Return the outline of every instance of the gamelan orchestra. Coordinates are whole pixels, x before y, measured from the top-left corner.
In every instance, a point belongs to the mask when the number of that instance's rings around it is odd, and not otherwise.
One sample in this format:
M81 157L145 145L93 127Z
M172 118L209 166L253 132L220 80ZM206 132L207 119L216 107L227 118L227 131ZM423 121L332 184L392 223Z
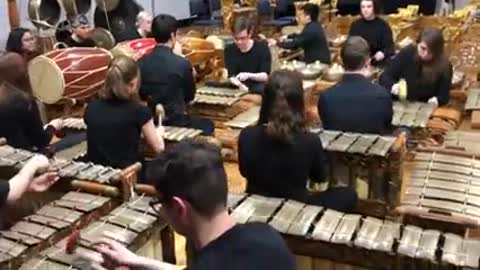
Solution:
M176 1L104 0L7 0L4 6L11 27L0 60L0 269L11 270L116 269L262 270L415 269L480 269L480 157L480 25L480 1L332 0L233 0L189 1L192 18L175 18ZM207 11L192 13L202 4ZM28 14L27 25L20 14Z

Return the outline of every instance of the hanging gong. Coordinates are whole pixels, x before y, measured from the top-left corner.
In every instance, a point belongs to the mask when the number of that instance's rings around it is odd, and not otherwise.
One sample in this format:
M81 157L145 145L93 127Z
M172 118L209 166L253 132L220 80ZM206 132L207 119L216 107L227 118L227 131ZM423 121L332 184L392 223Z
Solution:
M75 16L81 14L85 14L89 12L91 8L92 2L91 4L91 0L61 0L67 17L71 16Z
M107 50L111 50L116 44L115 39L111 33L111 32L103 28L99 27L96 27L94 33L93 40L94 40L97 47L99 47L103 48Z
M98 8L102 10L103 11L109 12L115 10L118 6L120 2L120 0L95 0Z
M28 14L29 18L36 27L44 29L49 28L55 27L58 22L60 18L61 12L61 8L57 0L29 0L28 5Z

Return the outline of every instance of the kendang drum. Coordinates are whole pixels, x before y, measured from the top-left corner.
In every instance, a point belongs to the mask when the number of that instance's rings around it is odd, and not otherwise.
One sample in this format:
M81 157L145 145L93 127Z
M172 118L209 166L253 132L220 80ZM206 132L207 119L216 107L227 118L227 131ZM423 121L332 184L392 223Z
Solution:
M114 56L121 55L125 55L137 60L150 53L151 53L157 44L154 38L141 38L133 40L122 42L118 44L111 51Z
M65 99L73 99L79 101L87 99L91 97L103 86L105 79L108 66L112 58L112 54L108 51L100 48L69 48L51 51L32 60L29 64L28 71L33 93L40 101L49 104L53 104Z

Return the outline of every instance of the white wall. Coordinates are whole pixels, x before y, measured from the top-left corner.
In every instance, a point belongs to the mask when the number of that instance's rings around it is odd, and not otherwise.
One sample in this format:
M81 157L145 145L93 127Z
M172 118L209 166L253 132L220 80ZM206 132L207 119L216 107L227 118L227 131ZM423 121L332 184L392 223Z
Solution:
M178 19L182 19L190 17L189 0L135 0L152 14L157 14L164 13L173 15ZM0 1L0 49L4 48L10 30L8 18L8 10L7 1L1 0ZM29 22L27 9L28 5L28 0L17 0L18 9L20 14L21 26L29 28L34 26ZM93 7L88 17L92 19L94 7L95 7L95 0L92 0ZM62 15L62 19L64 19L64 15Z

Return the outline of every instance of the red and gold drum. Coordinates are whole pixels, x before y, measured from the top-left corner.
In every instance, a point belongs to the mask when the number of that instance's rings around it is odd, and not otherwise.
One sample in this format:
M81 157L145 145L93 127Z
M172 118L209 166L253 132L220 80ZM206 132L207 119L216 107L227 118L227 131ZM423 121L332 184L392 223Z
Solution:
M32 89L34 96L44 103L53 104L65 99L84 100L94 95L99 89L103 87L109 63L112 59L112 55L109 51L99 48L66 48L52 51L37 57L30 61L28 68L28 72Z
M137 60L150 53L151 53L157 44L154 38L141 38L136 40L125 41L118 44L111 51L114 56L121 55L125 55L131 57L136 60Z

